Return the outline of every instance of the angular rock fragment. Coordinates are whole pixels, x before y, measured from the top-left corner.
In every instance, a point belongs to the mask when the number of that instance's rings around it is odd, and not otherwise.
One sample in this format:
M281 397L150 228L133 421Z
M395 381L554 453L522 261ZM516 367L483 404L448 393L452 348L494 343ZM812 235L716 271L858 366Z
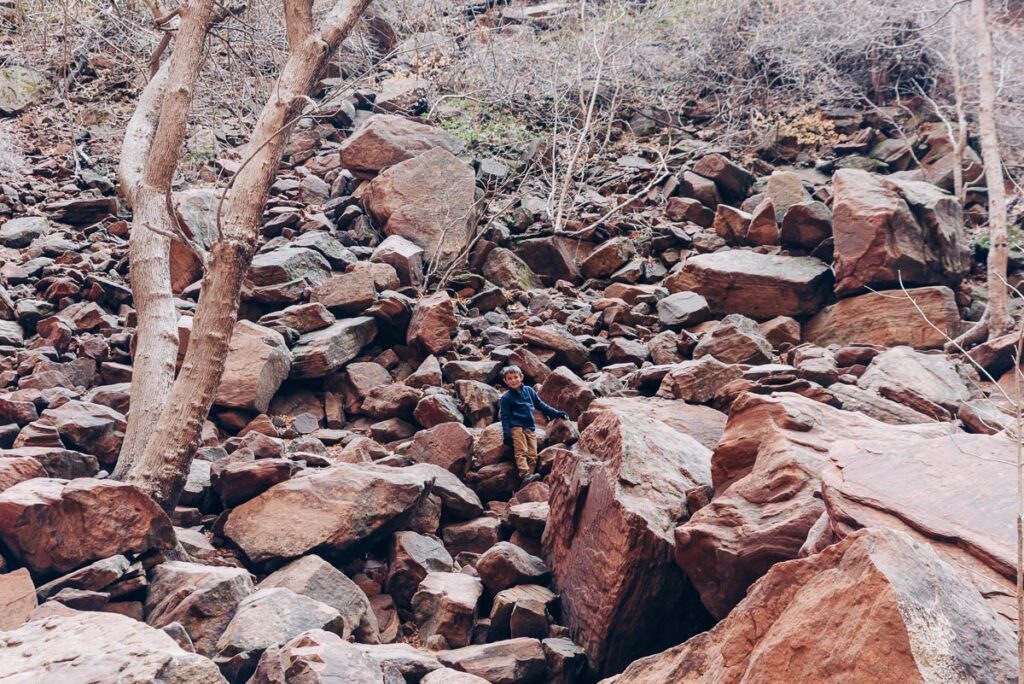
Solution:
M710 451L688 435L649 417L606 411L599 414L581 434L577 453L556 462L550 478L550 514L543 538L544 553L561 596L563 611L575 641L585 649L594 672L615 671L636 657L696 633L703 627L705 618L688 579L671 560L674 544L672 532L678 520L687 518L687 491L711 484Z
M293 358L290 377L297 378L317 378L326 376L357 356L364 346L376 336L377 327L373 318L363 316L354 318L340 320L329 327L311 332L301 336L292 350Z
M665 284L671 292L691 291L703 295L713 314L721 315L738 313L757 320L766 320L778 315L797 316L815 313L827 297L832 286L832 276L828 266L816 258L769 255L743 250L734 250L691 256L681 269L667 278Z
M261 413L265 413L273 396L290 373L292 357L280 333L247 320L237 322L232 333L224 370L214 401L215 405L251 410Z
M430 268L445 268L462 255L469 242L474 224L475 180L473 169L445 149L436 147L389 168L371 182L362 197L367 210L389 235L400 235L425 249L424 259Z
M291 559L317 549L335 553L343 551L398 522L429 492L432 481L406 469L396 468L373 468L343 463L275 485L259 496L232 510L225 523L224 534L242 549L253 563ZM295 510L305 510L302 526L293 524Z

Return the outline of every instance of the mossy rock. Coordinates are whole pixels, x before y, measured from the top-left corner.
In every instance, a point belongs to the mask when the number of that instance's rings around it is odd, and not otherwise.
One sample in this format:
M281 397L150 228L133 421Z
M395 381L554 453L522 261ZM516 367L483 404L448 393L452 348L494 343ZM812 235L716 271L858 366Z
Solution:
M43 97L51 88L50 82L42 72L19 66L8 66L0 69L0 115L11 116L19 114L29 106Z

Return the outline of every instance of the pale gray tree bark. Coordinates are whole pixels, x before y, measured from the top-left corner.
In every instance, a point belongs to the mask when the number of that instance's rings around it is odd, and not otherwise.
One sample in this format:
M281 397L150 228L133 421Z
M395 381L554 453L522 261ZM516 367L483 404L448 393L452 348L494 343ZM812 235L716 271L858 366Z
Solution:
M371 0L339 0L316 29L313 24L311 0L284 0L289 48L287 60L250 137L243 165L235 175L223 201L220 235L212 246L193 322L188 349L179 373L163 403L157 419L149 424L145 447L119 471L124 481L138 485L167 510L173 509L183 487L206 419L222 375L232 330L236 321L242 281L258 245L264 206L291 131L329 59L352 29ZM174 355L167 357L173 365Z

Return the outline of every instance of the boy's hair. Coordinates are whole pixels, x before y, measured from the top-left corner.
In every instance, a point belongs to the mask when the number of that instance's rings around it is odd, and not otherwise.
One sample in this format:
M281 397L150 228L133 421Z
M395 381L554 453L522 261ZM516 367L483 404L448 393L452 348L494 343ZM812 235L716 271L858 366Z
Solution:
M501 376L503 379L509 375L514 374L523 375L522 371L518 366L514 365L509 365L504 367L501 371Z

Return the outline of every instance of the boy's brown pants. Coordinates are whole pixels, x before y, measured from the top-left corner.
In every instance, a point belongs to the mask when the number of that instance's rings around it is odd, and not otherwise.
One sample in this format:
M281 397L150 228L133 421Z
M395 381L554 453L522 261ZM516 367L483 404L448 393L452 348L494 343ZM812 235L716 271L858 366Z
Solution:
M532 430L528 430L520 427L512 427L511 431L514 453L514 457L520 477L523 478L536 472L538 461L536 433Z

